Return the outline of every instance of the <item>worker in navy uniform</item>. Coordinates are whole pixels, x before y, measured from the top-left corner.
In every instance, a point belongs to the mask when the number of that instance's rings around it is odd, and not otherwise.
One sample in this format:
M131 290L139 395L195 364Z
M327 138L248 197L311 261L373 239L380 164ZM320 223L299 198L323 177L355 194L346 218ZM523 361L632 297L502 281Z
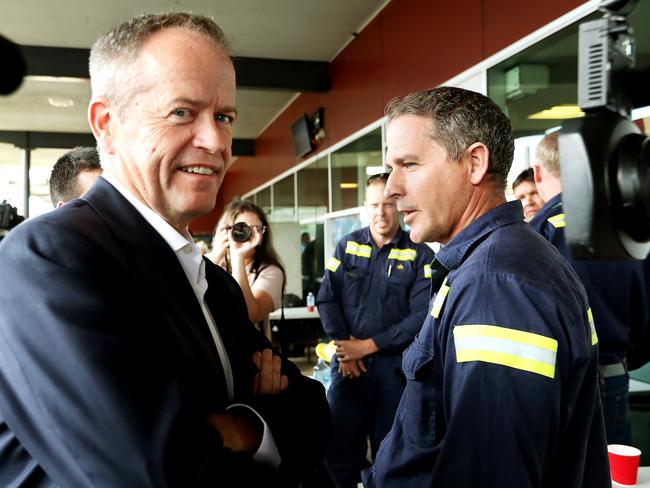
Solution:
M400 221L394 200L383 196L387 173L369 177L366 187L365 203L370 225L346 236L339 242L328 264L317 299L318 308L324 329L335 341L337 348L332 363L332 382L328 395L333 421L332 437L326 456L326 464L337 487L356 487L362 470L370 465L367 459L368 436L373 457L390 427L405 384L400 369L402 350L411 343L425 316L430 286L430 264L435 254L427 245L414 244L400 227Z
M565 221L562 205L562 188L558 147L558 133L554 132L544 137L537 148L534 170L537 189L546 204L531 222L532 227L554 245L573 267L584 286L592 309L596 329L599 339L599 354L600 388L608 443L630 444L631 440L631 428L629 408L629 380L626 361L626 353L632 346L630 339L632 328L643 329L647 319L643 261L628 260L574 260L567 247L564 234Z
M366 487L543 488L598 488L611 486L597 376L597 336L591 322L588 302L582 285L568 263L524 221L521 203L505 201L504 191L515 148L510 122L495 103L479 93L451 87L438 87L388 102L387 159L391 171L384 194L395 197L414 242L435 241L443 244L431 266L433 298L422 329L404 353L402 366L407 382L391 431L383 440L373 467L362 473Z

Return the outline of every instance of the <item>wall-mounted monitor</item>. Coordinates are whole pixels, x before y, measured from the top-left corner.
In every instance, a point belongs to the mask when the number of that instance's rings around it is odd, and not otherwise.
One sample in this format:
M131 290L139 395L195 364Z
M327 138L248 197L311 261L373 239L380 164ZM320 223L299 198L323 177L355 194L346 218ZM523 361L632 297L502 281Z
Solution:
M307 154L313 150L309 122L307 115L305 113L293 123L291 127L294 152L297 157L301 157Z

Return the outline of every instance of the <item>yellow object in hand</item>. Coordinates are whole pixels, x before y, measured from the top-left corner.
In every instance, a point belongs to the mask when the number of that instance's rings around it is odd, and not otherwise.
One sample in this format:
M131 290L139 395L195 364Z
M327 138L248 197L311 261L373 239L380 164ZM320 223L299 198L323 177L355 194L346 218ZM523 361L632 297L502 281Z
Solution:
M329 363L332 357L336 351L336 347L333 340L328 343L319 343L316 347L315 351L318 358L323 360Z

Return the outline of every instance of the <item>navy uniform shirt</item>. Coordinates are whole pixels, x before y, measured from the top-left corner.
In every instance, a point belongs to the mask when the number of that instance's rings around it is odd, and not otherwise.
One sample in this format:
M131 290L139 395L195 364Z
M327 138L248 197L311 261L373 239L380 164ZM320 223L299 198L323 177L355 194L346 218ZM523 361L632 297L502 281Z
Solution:
M554 245L573 267L585 288L593 313L596 329L599 335L600 364L609 364L620 361L625 357L625 352L631 348L630 333L631 327L643 329L647 320L646 303L646 294L643 265L642 261L629 260L574 260L567 247L564 234L565 218L562 207L561 193L548 201L530 223L532 227Z
M403 355L403 370L408 381L391 431L382 443L373 467L362 474L367 487L449 487L468 488L493 487L598 488L611 486L597 377L597 342L584 289L566 261L524 221L520 202L511 202L496 207L470 224L440 250L432 268L434 281L440 271L449 273L433 300L422 330Z
M379 350L379 354L398 354L411 342L418 331L426 314L430 287L430 264L435 255L428 246L413 243L406 232L400 229L394 238L380 249L373 242L368 226L347 235L338 244L328 264L317 298L318 309L324 329L333 339L349 339L351 335L359 339L372 338Z

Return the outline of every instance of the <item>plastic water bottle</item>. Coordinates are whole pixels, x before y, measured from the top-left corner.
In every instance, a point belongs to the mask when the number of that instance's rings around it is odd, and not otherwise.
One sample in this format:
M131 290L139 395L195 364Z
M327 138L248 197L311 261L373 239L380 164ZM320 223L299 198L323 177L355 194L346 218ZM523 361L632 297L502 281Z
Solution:
M315 298L312 292L309 292L306 298L306 302L307 308L308 311L313 312L315 309Z
M328 389L330 384L331 376L330 366L322 359L319 359L313 370L313 375L314 379L320 382L324 385L326 392Z

